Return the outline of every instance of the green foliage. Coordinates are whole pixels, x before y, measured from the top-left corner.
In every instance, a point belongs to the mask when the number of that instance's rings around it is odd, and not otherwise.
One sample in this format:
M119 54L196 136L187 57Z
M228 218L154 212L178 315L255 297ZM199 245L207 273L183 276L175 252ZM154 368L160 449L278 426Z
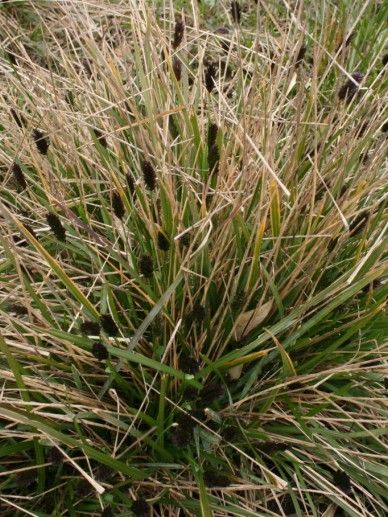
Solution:
M385 7L376 2L305 3L302 10L291 2L242 2L241 25L231 24L230 3L210 2L124 2L102 0L96 4L69 5L59 2L22 2L0 7L2 88L0 226L0 373L2 380L0 407L0 510L2 515L136 515L154 511L154 515L323 515L342 510L345 515L385 515L387 474L384 462L386 427L386 246L385 72L381 61L385 38ZM338 92L355 71L363 74L361 84L349 83L354 96L341 99ZM180 13L185 24L184 37L172 48L175 15ZM203 72L210 62L215 73L211 87ZM47 146L37 148L36 130L47 136ZM55 214L54 225L47 225L47 213ZM12 171L13 163L20 165L19 180Z

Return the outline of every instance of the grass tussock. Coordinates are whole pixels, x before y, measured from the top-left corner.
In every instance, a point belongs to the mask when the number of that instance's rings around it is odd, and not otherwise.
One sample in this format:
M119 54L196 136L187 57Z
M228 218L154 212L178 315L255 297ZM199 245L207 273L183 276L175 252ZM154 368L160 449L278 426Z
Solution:
M384 47L386 10L381 2L209 2L122 2L103 0L96 2L0 2L0 98L3 116L0 125L1 182L0 201L0 377L0 515L74 516L143 515L155 516L386 515L386 405L387 383L386 312L386 113L387 55Z

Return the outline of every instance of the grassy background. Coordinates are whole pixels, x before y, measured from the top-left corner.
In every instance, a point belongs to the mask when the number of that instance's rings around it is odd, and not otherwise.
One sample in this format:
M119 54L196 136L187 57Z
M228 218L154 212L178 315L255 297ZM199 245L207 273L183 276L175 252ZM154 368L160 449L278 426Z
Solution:
M0 515L69 516L87 515L222 516L237 515L358 516L386 514L387 352L386 286L386 64L387 5L377 1L285 2L241 1L241 23L233 23L229 1L113 1L88 2L25 1L0 3L0 74L2 117L0 124L0 312ZM173 48L175 17L181 16L185 27L182 41ZM37 138L37 128L47 140L48 151ZM363 73L361 85L351 79L355 72ZM47 213L57 214L50 228Z

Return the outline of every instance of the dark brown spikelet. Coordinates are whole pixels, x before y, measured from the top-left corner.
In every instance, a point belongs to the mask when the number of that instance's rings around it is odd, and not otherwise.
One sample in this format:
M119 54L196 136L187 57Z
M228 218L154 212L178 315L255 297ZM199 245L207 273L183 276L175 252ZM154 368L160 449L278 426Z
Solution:
M27 185L24 174L20 166L15 162L12 165L12 173L15 181L19 187L23 190L27 187Z
M328 251L331 252L334 250L339 240L339 237L335 238L333 238L329 240L329 242L327 246Z
M81 323L80 328L81 332L86 335L90 335L95 336L100 334L100 326L98 322L92 321L85 321Z
M46 214L46 218L47 222L55 236L59 241L66 241L66 231L61 222L59 218L55 213L49 212Z
M181 429L180 426L179 426L174 428L172 433L171 436L171 441L174 446L178 448L185 447L189 446L192 442L193 439L192 434L188 429Z
M388 64L388 53L387 53L383 55L382 59L382 63L384 67Z
M109 355L107 350L105 346L100 342L97 342L93 344L92 349L92 353L94 357L100 361L102 361L108 359Z
M200 400L203 405L208 405L217 400L223 397L226 391L224 384L218 379L213 379L212 381L208 381L200 393Z
M194 387L190 386L189 386L187 387L186 387L183 393L184 400L189 401L193 401L197 399L199 395L198 389Z
M229 442L233 441L236 437L238 433L238 428L233 426L229 426L231 425L227 426L226 426L220 433L222 437L225 441L229 441Z
M103 330L110 336L116 336L118 333L118 328L111 315L107 314L100 316L100 324Z
M368 212L364 212L360 214L350 223L349 228L349 236L352 237L356 235L362 231L365 227L369 219L369 214Z
M185 356L187 355L182 355L179 361L179 369L186 373L194 375L199 371L200 367L200 362L195 359L196 358Z
M228 487L231 483L228 477L224 474L212 468L208 468L204 471L203 478L205 483L207 487L211 488L216 487Z
M134 194L135 190L135 182L133 177L131 173L127 173L126 175L126 179L128 187L129 192L131 196Z
M207 141L208 149L208 159L209 173L215 175L218 173L219 165L219 160L220 158L217 144L218 124L212 123L209 125Z
M98 142L105 148L109 147L106 139L103 133L98 129L93 128L93 132Z
M15 109L11 108L10 111L12 116L19 128L22 128L26 126L26 121L23 115L17 112Z
M186 233L182 235L179 239L179 241L183 247L189 247L190 245L190 234L191 233L187 232Z
M384 123L381 129L381 130L383 133L387 133L388 131L388 121Z
M24 247L28 245L28 242L24 235L20 234L13 237L13 239L16 245L18 245ZM34 231L29 225L25 224L24 225L25 227L34 238L38 238L37 237Z
M28 232L30 232L31 235L36 239L38 238L36 234L29 224L25 224L24 227Z
M175 77L178 82L181 80L182 74L182 67L181 62L178 57L174 57L173 62L173 70Z
M181 44L183 39L185 26L183 20L179 18L176 21L174 31L174 36L172 45L173 49L177 49L180 45Z
M352 74L353 81L349 79L342 85L338 93L339 99L344 101L348 103L355 97L359 90L359 86L364 76L362 73L356 72Z
M142 171L144 182L146 186L150 191L154 191L156 187L156 176L154 168L150 162L148 161L143 161L142 166Z
M170 243L168 239L163 232L159 231L158 233L157 240L159 249L163 251L168 251L170 247Z
M146 500L142 498L135 500L132 505L131 509L135 517L149 517L151 508L150 507Z
M50 143L48 136L42 131L36 128L32 130L32 137L35 143L38 150L42 155L46 155L48 151Z
M216 68L214 63L213 62L209 62L206 66L204 76L205 87L210 94L213 90L215 86Z
M197 304L194 304L193 308L190 314L191 319L198 322L201 322L205 319L206 315L206 311L204 306L199 303L195 303Z
M9 305L9 311L21 316L23 315L27 315L28 313L28 311L26 307L17 303L16 303Z
M269 441L259 444L257 448L267 454L272 454L286 450L286 449L290 447L285 443L272 441Z
M148 278L152 277L153 273L153 265L152 258L148 255L144 255L140 258L139 263L139 270L142 275L147 278Z
M238 1L232 1L231 4L230 10L232 19L235 23L239 24L241 20L241 7Z
M296 61L296 66L299 66L303 62L305 54L306 54L306 49L305 45L302 45L298 53Z
M171 436L171 440L174 446L179 447L186 447L192 443L193 434L193 429L195 425L195 421L191 419L190 415L182 414L177 419L178 426L174 427Z
M75 103L75 101L74 94L72 90L67 90L65 94L65 100L69 106L74 107Z
M351 482L350 477L343 471L339 470L333 473L333 484L339 488L342 491L348 495L351 491Z
M120 195L118 191L114 191L112 195L112 206L114 213L115 214L117 218L122 219L125 214L125 208L122 200Z

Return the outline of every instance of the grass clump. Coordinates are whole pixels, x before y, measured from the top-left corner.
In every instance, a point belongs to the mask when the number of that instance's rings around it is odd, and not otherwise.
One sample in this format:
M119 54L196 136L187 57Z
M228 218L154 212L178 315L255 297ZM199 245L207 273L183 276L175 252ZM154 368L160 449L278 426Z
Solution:
M1 289L0 371L2 380L0 407L0 513L23 515L193 515L330 515L337 511L349 516L386 514L386 358L386 141L384 9L375 2L311 2L204 2L121 2L102 0L96 4L56 2L4 2L0 5L2 118L1 125L0 257Z

